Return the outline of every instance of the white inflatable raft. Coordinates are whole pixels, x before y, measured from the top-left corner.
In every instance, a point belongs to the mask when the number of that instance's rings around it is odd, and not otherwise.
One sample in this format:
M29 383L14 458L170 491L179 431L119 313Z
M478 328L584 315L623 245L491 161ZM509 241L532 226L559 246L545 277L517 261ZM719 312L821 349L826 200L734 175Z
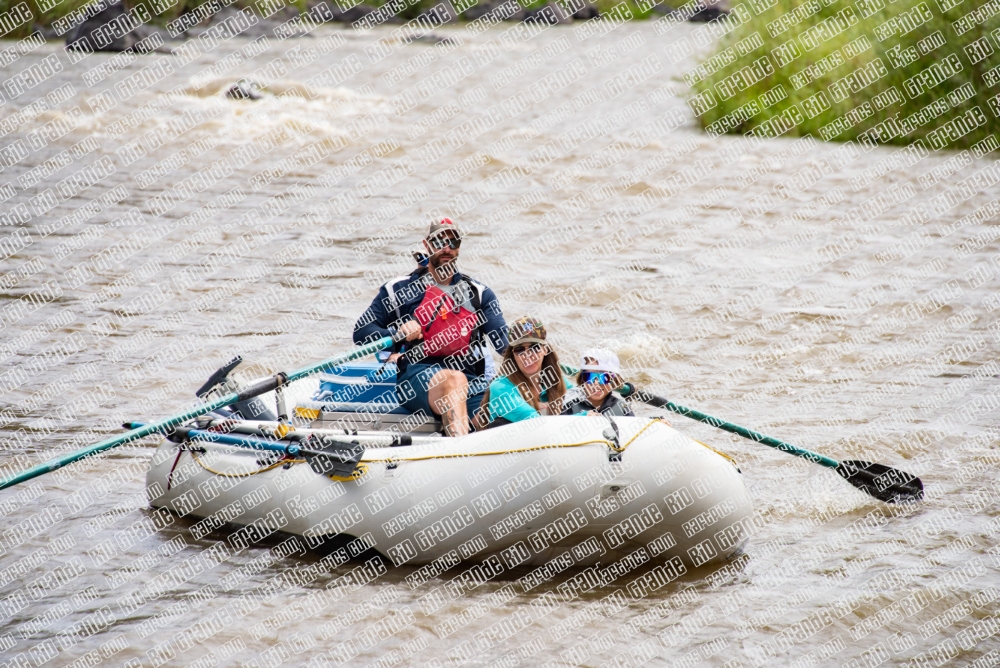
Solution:
M501 559L506 567L555 564L588 566L600 563L680 560L694 566L729 558L745 544L752 509L741 474L731 460L654 419L633 417L615 418L619 434L616 441L606 417L542 417L457 438L416 437L414 446L373 447L373 440L357 437L367 448L352 479L335 479L316 473L302 460L277 460L282 455L195 441L179 444L165 440L153 457L147 479L151 505L198 519L190 528L198 538L228 523L244 526L227 539L244 547L277 530L302 536L314 548L331 542L372 548L398 565L431 565L440 572L463 560Z

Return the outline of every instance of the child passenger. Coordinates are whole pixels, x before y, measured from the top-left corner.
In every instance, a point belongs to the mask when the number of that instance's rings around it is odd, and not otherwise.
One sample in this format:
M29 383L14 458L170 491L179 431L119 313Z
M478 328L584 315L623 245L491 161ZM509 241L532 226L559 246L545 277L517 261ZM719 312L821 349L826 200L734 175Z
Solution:
M619 375L620 363L616 354L609 350L596 348L586 351L583 355L580 371L577 378L580 388L574 397L568 399L561 415L570 415L592 413L598 413L609 416L634 416L627 402L612 391L622 386L624 382Z

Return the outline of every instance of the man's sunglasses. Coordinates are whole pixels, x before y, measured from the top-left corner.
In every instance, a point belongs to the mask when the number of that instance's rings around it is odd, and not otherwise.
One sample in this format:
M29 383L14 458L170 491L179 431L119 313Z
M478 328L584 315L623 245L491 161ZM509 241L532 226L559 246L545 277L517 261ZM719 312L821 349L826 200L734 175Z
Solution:
M461 242L461 238L451 237L444 238L440 236L429 240L429 245L435 250L440 250L447 246L455 250L459 249Z
M583 371L580 377L583 384L597 384L608 385L612 384L612 374L605 372L597 372Z
M541 344L537 343L532 343L532 344L513 347L512 350L514 354L524 354L530 351L533 355L541 352L542 348Z

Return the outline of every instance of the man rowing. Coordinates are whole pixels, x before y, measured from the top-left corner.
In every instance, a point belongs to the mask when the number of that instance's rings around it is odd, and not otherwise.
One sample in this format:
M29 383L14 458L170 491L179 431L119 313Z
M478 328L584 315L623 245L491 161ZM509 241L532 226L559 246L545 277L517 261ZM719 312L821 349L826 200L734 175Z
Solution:
M497 299L492 289L457 271L456 264L462 240L462 233L450 219L432 223L423 244L428 256L418 259L421 265L409 275L394 278L381 287L371 304L355 325L353 336L355 344L362 345L398 332L405 336L405 342L389 359L397 364L397 397L403 407L415 413L440 416L448 436L461 436L469 433L469 418L479 406L488 383L486 341L501 354L507 349L507 328Z

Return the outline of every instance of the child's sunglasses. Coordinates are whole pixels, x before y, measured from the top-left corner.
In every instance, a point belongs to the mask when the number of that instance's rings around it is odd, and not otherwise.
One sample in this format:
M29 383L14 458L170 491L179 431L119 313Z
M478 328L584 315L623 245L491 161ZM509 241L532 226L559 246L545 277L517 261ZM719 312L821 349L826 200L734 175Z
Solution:
M612 382L612 374L605 372L599 372L583 371L580 377L583 384L597 384L610 385Z

